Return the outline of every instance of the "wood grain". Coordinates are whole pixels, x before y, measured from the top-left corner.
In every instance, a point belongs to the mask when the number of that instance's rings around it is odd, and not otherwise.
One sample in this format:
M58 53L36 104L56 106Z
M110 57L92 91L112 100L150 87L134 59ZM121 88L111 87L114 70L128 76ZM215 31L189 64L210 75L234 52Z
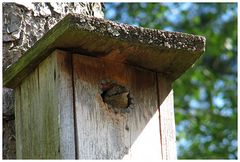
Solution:
M17 159L21 159L23 158L22 156L23 138L24 137L20 135L24 134L22 132L22 126L23 128L22 124L23 124L21 105L21 88L19 87L18 86L15 90L15 125L16 141L16 157Z
M57 105L60 110L60 147L61 159L75 159L76 157L75 144L75 140L74 119L73 98L72 71L72 56L65 52L57 50L55 55L56 59L55 66L56 78L57 84L56 82L55 88L57 91L58 98Z
M159 125L159 121L154 119L152 122L153 131L147 131L143 134L145 128L148 127L148 123L157 111L157 95L155 74L151 72L122 64L119 64L101 59L74 54L73 59L75 102L76 113L78 156L79 159L134 159L143 157L148 158L154 157L156 160L161 158ZM115 114L108 109L106 104L102 101L98 86L104 78L116 81L120 85L124 86L129 90L133 97L134 107L129 114ZM138 151L136 147L133 147L134 144L143 148L143 152ZM142 140L137 140L140 136ZM150 145L145 145L146 143L150 143Z
M66 158L68 159L75 158L74 132L73 115L73 110L72 106L73 101L72 94L72 82L71 69L69 65L72 61L66 53L60 51L56 51L43 61L22 83L16 90L16 127L17 151L17 158L28 159L53 159Z
M159 99L160 108L159 113L160 111L160 124L161 140L162 152L162 156L163 160L173 160L177 158L176 147L176 143L175 126L174 107L173 92L170 81L160 74L159 73L157 77L158 79Z

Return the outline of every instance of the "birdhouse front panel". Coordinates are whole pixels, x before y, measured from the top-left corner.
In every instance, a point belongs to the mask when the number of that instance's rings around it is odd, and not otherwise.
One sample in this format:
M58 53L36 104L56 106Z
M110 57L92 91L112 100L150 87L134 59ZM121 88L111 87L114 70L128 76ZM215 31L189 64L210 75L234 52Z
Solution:
M162 159L161 150L158 103L158 99L156 74L153 72L141 69L136 67L99 58L90 57L77 54L73 54L73 71L74 85L75 107L77 145L78 149L78 158L83 159Z

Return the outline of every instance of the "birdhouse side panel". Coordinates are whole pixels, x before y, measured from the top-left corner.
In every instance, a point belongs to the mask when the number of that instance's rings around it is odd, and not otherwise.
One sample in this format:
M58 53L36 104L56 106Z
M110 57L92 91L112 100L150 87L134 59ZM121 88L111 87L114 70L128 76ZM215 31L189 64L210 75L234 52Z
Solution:
M65 52L59 51L55 51L50 55L41 63L38 66L30 75L26 77L16 89L15 91L16 101L15 100L16 127L17 159L23 159L74 159L75 155L74 126L72 88L72 78L71 73L72 69L70 68L69 63L71 64L71 59Z
M162 151L162 155L164 160L172 160L177 159L176 144L175 125L174 106L173 91L172 86L172 82L165 77L160 74L159 73L157 77L158 83L159 98L160 116L159 118L160 122L160 126L161 138L162 144L161 142Z
M59 147L60 147L58 118L58 108L56 105L56 101L55 96L52 90L53 86L48 72L45 72L38 67L27 77L23 80L21 84L16 90L16 129L17 159L43 159L52 158L50 159L60 158ZM44 60L43 64L46 62Z

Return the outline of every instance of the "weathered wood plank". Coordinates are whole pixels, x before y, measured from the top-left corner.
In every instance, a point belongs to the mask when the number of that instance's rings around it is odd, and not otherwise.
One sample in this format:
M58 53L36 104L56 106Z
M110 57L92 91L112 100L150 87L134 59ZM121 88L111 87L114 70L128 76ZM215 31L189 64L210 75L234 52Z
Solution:
M39 109L43 109L41 116L43 119L43 135L42 139L43 145L43 158L50 159L56 159L60 158L60 137L59 132L60 124L59 126L60 121L59 114L60 116L60 112L58 107L57 90L55 89L56 83L55 84L54 69L55 65L54 64L56 60L54 59L54 55L52 54L47 58L40 64L39 65L39 99L41 103L38 107Z
M134 107L133 111L129 115L128 121L131 137L130 136L131 144L130 155L130 159L135 160L161 160L161 153L159 127L159 122L158 118L159 114L157 110L158 104L156 76L154 72L149 71L129 66L126 71L127 73L126 77L130 88L131 88L131 92L134 98L133 103L134 101Z
M75 159L75 153L73 111L72 77L71 72L71 58L66 52L56 51L43 61L28 77L24 79L20 87L16 89L16 114L16 122L17 142L19 145L17 148L17 158L30 159Z
M69 14L61 21L44 35L31 49L27 51L25 55L19 59L19 61L4 72L3 85L7 87L14 88L44 59L55 49L57 48L81 51L86 51L85 54L87 55L99 57L105 57L113 60L116 62L123 62L147 69L154 71L165 73L174 80L187 70L203 53L205 49L205 38L200 36L177 32L171 32L160 30L129 26L125 24L121 24L107 20L81 15L73 14Z
M130 159L133 160L144 160L142 161L161 160L162 158L161 152L162 154L161 147L160 136L159 131L160 133L159 124L159 112L157 111L152 117L151 119L147 119L149 120L145 127L143 128L142 132L139 133L138 131L131 131L131 136L132 134L131 140L134 140L134 138L136 138L132 145L131 147L130 154Z
M15 134L16 138L16 158L18 159L22 159L22 149L23 145L22 142L23 142L21 134L23 134L22 131L23 128L22 123L23 125L22 116L23 118L22 113L21 107L22 109L21 100L21 88L19 87L18 86L15 90L15 126L16 136Z
M176 147L176 142L175 127L174 108L173 91L171 85L172 83L163 76L159 74L158 73L157 79L158 78L159 99L160 108L160 126L161 138L162 156L163 160L173 160L177 158Z
M24 81L21 86L17 88L15 92L16 98L15 103L16 103L15 107L16 115L16 132L17 154L17 158L20 159L32 158L34 154L38 159L41 151L41 149L38 149L34 148L32 144L36 144L39 148L41 148L41 144L37 142L36 138L37 139L41 139L38 137L42 135L38 132L41 132L41 126L39 126L41 124L38 120L39 119L38 115L40 114L37 112L42 110L40 109L36 109L39 103L38 101L38 97L34 97L32 96L37 96L38 89L38 69L35 69L33 73L27 78ZM37 120L39 123L40 124L36 127L35 128ZM31 130L36 129L36 132Z
M75 144L74 117L73 100L74 102L73 96L72 65L72 56L65 52L58 50L54 52L56 59L55 66L55 70L56 82L55 89L57 90L58 98L58 106L60 110L60 149L61 159L75 159L75 153L76 155L75 148Z
M106 61L106 60L74 54L73 59L75 102L77 130L78 159L133 159L142 157L147 158L161 159L160 141L159 120L155 120L154 115L157 111L158 104L157 101L156 78L154 73L129 66L124 64L120 64ZM133 97L134 105L130 112L125 114L116 114L109 109L102 99L99 90L99 86L102 80L106 80L107 79L114 80L119 84L129 89L130 93ZM134 144L142 147L146 152L141 152L135 147L133 147ZM154 128L152 131L144 131L145 127ZM149 127L147 123L154 123ZM150 143L150 145L145 145L146 143ZM152 117L154 118L151 122L150 121ZM152 149L156 149L153 152Z
M29 97L26 102L29 102L28 109L29 113L25 115L29 115L30 130L29 134L31 134L31 136L25 138L30 138L27 140L30 140L30 144L31 148L28 153L26 151L26 156L29 152L31 158L38 159L44 158L43 157L43 146L44 148L42 141L38 140L43 138L43 133L40 132L44 132L43 126L42 124L44 119L39 115L43 113L43 109L39 106L41 103L40 98L38 97L40 92L39 81L39 70L37 67L33 72L26 80L28 80L25 84L26 86L26 83L28 87L20 87L26 91L29 96ZM24 98L24 95L21 96ZM27 117L25 116L24 116L25 118Z

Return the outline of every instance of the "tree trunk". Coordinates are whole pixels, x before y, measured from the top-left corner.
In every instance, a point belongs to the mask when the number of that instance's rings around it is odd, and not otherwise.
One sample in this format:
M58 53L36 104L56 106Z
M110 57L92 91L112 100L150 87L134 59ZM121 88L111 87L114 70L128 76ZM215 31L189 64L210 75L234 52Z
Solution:
M15 63L26 51L34 45L36 41L40 39L44 34L67 14L70 13L79 13L92 16L104 18L103 9L103 5L100 3L21 3L3 3L3 71L8 68L11 64ZM16 159L15 140L14 117L14 103L13 90L5 88L3 88L3 159Z

